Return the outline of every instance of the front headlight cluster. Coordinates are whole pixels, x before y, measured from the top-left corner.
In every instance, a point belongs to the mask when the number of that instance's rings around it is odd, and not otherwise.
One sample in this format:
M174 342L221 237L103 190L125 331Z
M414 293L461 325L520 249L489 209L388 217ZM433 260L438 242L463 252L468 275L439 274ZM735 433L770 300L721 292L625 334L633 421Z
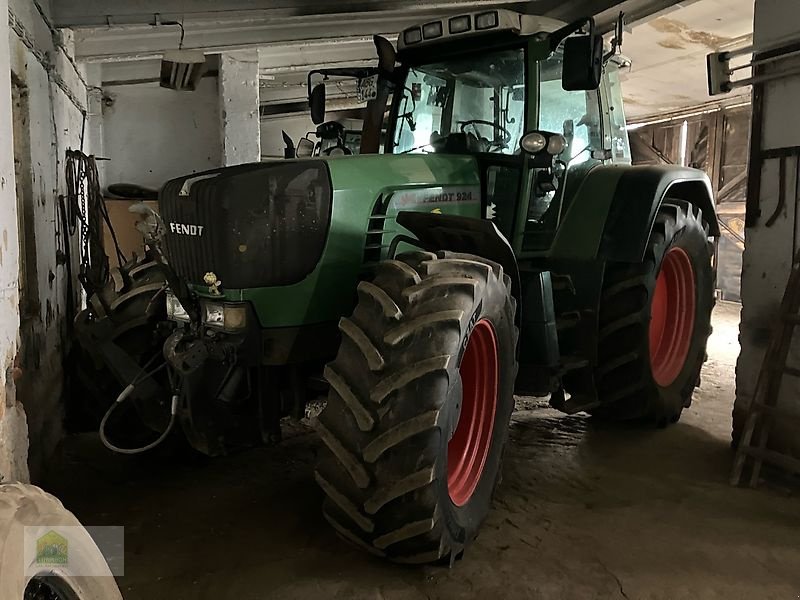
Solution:
M233 333L243 330L246 326L247 315L246 304L242 303L231 303L210 301L202 299L200 301L202 323L207 327ZM167 316L171 320L188 323L190 318L188 313L173 293L167 293Z
M166 295L166 306L168 319L181 322L189 322L190 318L188 313L179 301L176 296L168 292Z
M205 301L201 301L203 322L206 326L229 332L236 332L244 329L246 325L246 308L244 304L238 303L220 303Z

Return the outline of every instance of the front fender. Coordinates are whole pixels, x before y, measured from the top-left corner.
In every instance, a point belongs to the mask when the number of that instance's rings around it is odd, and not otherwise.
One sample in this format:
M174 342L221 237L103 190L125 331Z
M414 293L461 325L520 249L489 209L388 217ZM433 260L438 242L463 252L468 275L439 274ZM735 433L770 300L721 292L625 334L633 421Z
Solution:
M709 227L709 235L718 236L719 231L710 182L705 173L696 169L669 165L650 166L600 165L589 171L581 181L566 211L550 253L553 257L583 260L600 259L623 262L637 262L642 261L657 212L667 197L685 200L700 208Z
M401 211L397 217L397 223L409 230L426 248L433 250L446 250L474 254L493 261L501 265L511 279L512 293L519 303L521 298L520 277L517 261L508 241L491 221L455 215Z

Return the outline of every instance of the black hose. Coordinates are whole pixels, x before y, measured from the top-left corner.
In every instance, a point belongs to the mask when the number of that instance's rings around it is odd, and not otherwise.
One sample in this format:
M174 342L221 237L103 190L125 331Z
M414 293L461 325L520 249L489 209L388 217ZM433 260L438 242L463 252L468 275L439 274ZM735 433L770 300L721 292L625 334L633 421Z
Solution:
M80 279L89 294L101 287L108 279L108 259L104 251L102 225L104 221L110 232L118 262L121 266L126 262L102 195L95 156L88 156L79 150L68 149L66 153L65 176L67 191L65 199L66 227L70 236L74 236L80 225Z

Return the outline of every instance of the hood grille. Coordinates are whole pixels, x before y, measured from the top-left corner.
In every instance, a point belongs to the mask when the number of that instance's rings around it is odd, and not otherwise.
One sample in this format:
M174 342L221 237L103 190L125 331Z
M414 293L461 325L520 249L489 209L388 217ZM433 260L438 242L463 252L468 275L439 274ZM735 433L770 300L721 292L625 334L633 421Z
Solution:
M323 161L253 164L226 168L180 178L168 182L161 191L159 204L167 229L165 238L167 255L174 269L189 283L202 284L205 273L213 272L224 287L233 289L288 285L302 280L315 268L324 248L330 221L332 191L327 167Z

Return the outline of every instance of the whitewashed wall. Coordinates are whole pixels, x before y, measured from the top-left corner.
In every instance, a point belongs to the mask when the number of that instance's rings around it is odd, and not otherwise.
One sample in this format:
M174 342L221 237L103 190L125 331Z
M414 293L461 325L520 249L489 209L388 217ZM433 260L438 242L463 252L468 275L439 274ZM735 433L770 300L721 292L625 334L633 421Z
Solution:
M220 104L216 77L202 78L195 92L177 91L161 88L158 83L150 83L103 86L103 92L107 99L103 102L103 155L111 160L104 165L104 184L124 182L137 184L157 189L172 178L221 166Z
M734 413L734 437L738 436L744 420L744 411L753 396L757 378L790 270L793 254L800 249L800 238L795 193L797 177L795 158L786 160L786 205L770 228L765 224L778 205L779 191L779 163L777 159L765 160L761 168L760 215L756 224L745 231L746 243L743 258L742 287L742 320L740 329L741 353L737 366L737 395ZM763 125L760 131L753 131L752 136L760 136L762 150L800 146L800 121L796 117L797 100L800 96L800 74L766 83L764 88ZM792 0L755 0L754 44L763 47L780 41L800 38L800 21L797 17L797 4ZM774 445L787 448L800 456L800 440L795 427L779 423L771 438ZM800 414L800 380L786 376L779 403L791 411ZM795 366L800 366L800 345L796 339L789 360ZM800 60L795 58L776 65L781 71L800 67ZM751 165L751 177L755 176L758 165Z
M8 5L10 26L1 37L8 42L0 74L5 79L10 71L17 94L12 114L16 124L14 145L4 134L3 162L11 155L17 160L16 189L19 193L11 206L3 202L2 225L7 234L4 238L4 267L10 269L2 284L9 307L4 312L4 333L0 335L4 360L14 358L17 404L11 404L18 417L11 434L19 443L12 449L14 461L24 462L22 444L25 425L18 411L24 407L30 444L27 462L34 477L41 473L63 434L63 363L68 347L67 326L74 316L66 312L67 269L58 252L68 240L60 225L58 196L65 193L64 156L66 148L80 148L88 97L84 71L71 60L74 53L71 32L56 32L51 29L47 3L36 3L29 0L10 0ZM19 341L13 356L13 346L6 348L7 332L20 312L15 279L11 279L11 268L15 278L21 274L19 285L28 298L20 316ZM12 394L7 365L1 370L6 379L7 408ZM18 468L16 477L21 479L28 474ZM7 119L7 113L4 109L0 118ZM22 262L16 256L21 250Z
M4 18L0 19L0 142L2 146L0 153L0 227L2 239L0 245L0 342L0 480L28 480L27 457L27 428L24 411L15 398L16 392L12 374L12 368L17 349L17 339L19 326L18 277L19 270L14 162L12 150L12 118L9 46L6 42L9 36L8 23L5 17L8 7L7 0L0 0L0 13Z

